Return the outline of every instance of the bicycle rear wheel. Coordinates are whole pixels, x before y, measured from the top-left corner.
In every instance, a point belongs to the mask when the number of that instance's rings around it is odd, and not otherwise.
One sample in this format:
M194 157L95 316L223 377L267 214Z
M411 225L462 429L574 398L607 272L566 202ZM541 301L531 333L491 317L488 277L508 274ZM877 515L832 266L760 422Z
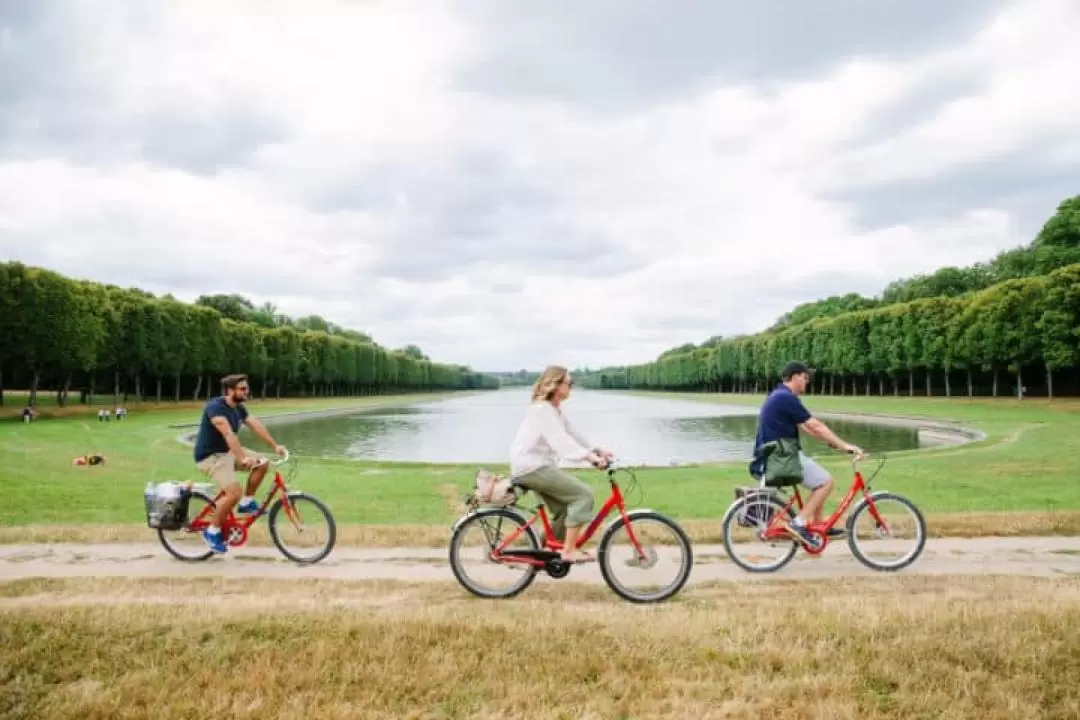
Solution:
M637 511L628 513L627 520L620 517L606 530L598 545L598 559L602 576L612 591L625 600L638 603L651 603L664 601L678 593L688 580L693 564L693 552L689 538L679 525L662 514L652 511ZM634 574L648 590L631 590L626 582L616 577L616 567L622 573L624 568L638 571ZM613 545L620 538L624 544L617 549Z
M501 550L540 550L540 542L534 530L520 514L505 508L481 509L465 517L455 528L449 543L449 560L454 576L465 589L477 596L490 599L513 597L525 590L535 579L539 567L521 562L492 559L491 553L505 542L505 538L522 529L511 545ZM496 586L501 579L509 583L502 587Z
M763 491L748 494L736 500L725 513L721 525L723 545L728 556L736 565L748 572L763 573L777 571L790 562L796 555L799 545L787 536L764 538L765 531L775 527L781 516L785 514L784 505L780 500ZM795 516L790 507L786 513L789 519Z
M185 526L177 530L156 529L159 539L164 548L177 559L188 562L206 561L214 554L202 537L202 531L209 527L216 506L211 497L199 490L191 490L188 508L188 521Z

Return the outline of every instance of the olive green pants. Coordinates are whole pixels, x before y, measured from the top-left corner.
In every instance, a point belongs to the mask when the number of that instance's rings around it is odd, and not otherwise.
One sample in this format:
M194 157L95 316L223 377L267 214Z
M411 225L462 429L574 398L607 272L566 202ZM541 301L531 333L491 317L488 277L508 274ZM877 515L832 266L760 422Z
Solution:
M576 527L585 525L593 519L594 501L591 489L583 482L572 475L554 466L545 466L515 478L516 483L538 494L549 511L552 528L556 539L562 541L565 537L566 526Z

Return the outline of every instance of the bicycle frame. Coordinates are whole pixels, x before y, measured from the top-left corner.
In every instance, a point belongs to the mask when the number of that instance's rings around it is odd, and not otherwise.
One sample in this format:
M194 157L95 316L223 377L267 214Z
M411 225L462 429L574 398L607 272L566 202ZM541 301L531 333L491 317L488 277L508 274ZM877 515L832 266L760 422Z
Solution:
M263 516L274 499L280 494L282 498L283 508L287 516L294 524L300 521L295 515L295 509L288 498L288 488L279 468L275 468L270 490L258 509L243 519L239 519L235 514L234 510L230 510L222 531L230 544L239 545L246 542L249 528ZM201 531L210 524L204 519L213 514L213 508L208 504L198 515L189 522L190 529L194 531ZM213 500L215 507L219 500L225 496L225 491L219 489ZM232 530L238 530L240 534L236 539L232 537Z
M853 460L853 480L846 493L833 513L820 523L807 523L807 527L811 532L815 532L823 539L820 549L812 549L804 544L804 549L813 554L822 553L828 541L828 530L834 527L849 509L858 493L861 492L869 507L870 513L880 527L887 527L885 521L880 515L873 501L869 484L865 480L858 466L858 461ZM786 518L793 504L801 511L804 506L799 488L796 484L792 496L785 504L781 513L775 513L763 535L763 539L791 539L780 525L782 518Z
M525 564L542 567L550 561L560 556L560 552L564 547L564 543L554 538L554 533L545 506L541 501L524 526L520 526L492 550L490 557L494 561ZM614 477L615 468L608 468L608 479L610 486L610 493L603 505L579 536L575 544L575 549L580 548L590 540L610 513L617 508L619 516L623 519L632 543L639 554L644 552L635 534L625 506L625 499L621 489ZM539 519L543 525L545 542L541 550L504 550L515 540Z

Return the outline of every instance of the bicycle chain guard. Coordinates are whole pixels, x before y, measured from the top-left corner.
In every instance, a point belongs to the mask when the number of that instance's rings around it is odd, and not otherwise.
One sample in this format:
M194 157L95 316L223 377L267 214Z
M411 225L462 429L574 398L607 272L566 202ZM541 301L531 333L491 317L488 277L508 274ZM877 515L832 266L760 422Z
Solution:
M229 527L227 535L227 544L236 547L243 545L246 541L247 537L247 529L241 525L233 525Z
M547 574L553 578L559 579L568 575L573 563L566 563L560 558L554 558L547 561L543 567Z
M828 544L829 540L827 534L819 529L813 528L808 528L811 535L815 536L821 543L819 547L815 548L802 541L799 542L805 552L811 555L816 556L824 552Z

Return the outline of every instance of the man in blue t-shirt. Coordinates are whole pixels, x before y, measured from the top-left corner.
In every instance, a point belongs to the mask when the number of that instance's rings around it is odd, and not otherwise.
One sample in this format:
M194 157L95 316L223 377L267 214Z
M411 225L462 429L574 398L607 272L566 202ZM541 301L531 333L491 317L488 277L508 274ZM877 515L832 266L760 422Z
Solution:
M755 458L751 465L751 473L759 476L764 471L757 453L765 443L784 438L799 440L799 430L826 442L829 446L862 457L862 449L840 439L820 420L812 416L798 396L804 394L810 381L811 371L801 362L789 362L784 368L781 375L782 382L767 397L760 410L754 449ZM803 468L803 484L812 491L802 510L785 528L792 537L815 548L820 546L818 538L807 531L807 519L817 524L823 521L823 505L835 485L828 471L802 452L800 447L799 457ZM844 531L838 527L829 530L830 537L843 535Z
M215 481L226 494L217 503L212 524L202 535L211 549L218 553L225 553L227 549L222 538L221 527L234 505L240 513L251 513L257 511L259 506L253 495L269 469L266 459L241 445L236 435L245 423L260 438L273 447L280 457L287 450L275 441L261 422L250 415L243 403L249 396L250 389L246 375L236 374L222 378L222 395L209 400L204 407L193 453L197 468ZM236 471L250 468L245 494L242 499Z

